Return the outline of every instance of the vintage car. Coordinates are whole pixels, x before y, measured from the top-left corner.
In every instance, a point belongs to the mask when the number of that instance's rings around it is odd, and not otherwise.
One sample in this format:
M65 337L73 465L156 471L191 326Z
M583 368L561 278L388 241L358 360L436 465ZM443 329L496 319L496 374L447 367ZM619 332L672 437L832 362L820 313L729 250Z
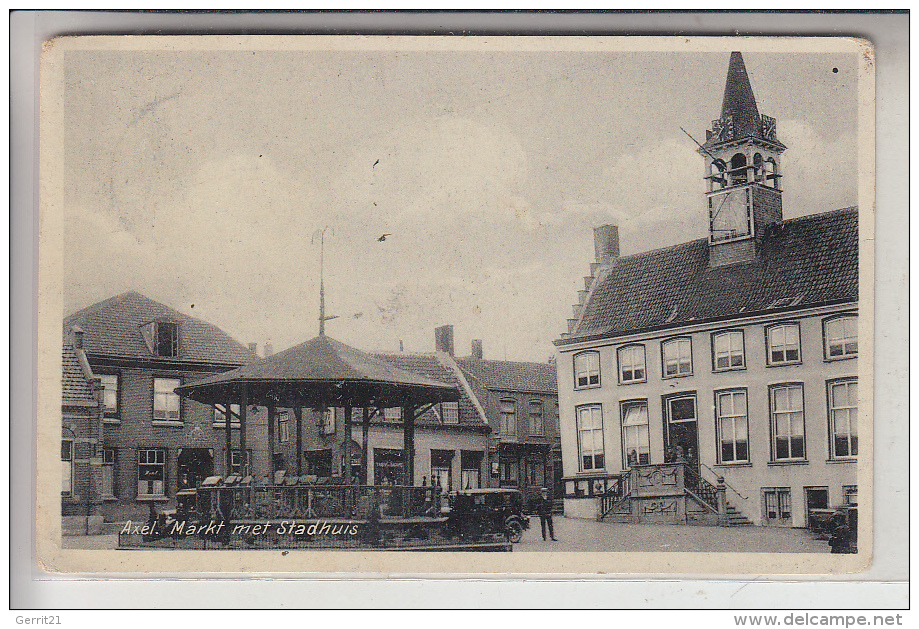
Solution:
M477 540L487 535L504 534L507 540L513 543L519 542L525 529L529 528L529 519L524 513L523 496L519 490L492 488L460 491L451 496L446 529L448 535L468 540Z

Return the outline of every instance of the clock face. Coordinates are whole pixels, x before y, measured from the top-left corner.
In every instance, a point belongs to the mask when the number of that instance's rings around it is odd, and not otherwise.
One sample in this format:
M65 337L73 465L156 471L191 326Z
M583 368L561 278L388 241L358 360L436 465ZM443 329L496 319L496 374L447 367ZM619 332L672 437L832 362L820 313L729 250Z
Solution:
M709 199L709 208L711 223L711 242L741 238L750 235L749 204L749 189L731 190L711 195Z

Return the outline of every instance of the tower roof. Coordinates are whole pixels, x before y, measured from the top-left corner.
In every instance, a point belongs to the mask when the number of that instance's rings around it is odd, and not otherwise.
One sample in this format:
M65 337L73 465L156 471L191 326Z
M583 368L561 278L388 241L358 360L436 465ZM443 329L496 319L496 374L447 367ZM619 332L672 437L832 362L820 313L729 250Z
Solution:
M724 93L721 115L722 120L731 115L734 126L734 134L735 140L752 136L762 138L762 133L760 117L753 92L741 53L736 51L731 53Z
M709 133L705 146L707 147L726 142L735 142L751 138L767 141L784 150L784 146L775 136L775 121L770 118L771 124L767 124L765 117L760 115L741 52L735 51L731 53L723 97L720 120L713 123L714 129Z

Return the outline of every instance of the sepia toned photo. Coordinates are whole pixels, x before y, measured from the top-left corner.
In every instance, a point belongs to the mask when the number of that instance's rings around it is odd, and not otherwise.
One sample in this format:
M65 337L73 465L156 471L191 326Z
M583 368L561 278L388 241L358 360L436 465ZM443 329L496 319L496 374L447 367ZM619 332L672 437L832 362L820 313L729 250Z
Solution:
M843 574L867 569L871 561L874 167L874 60L870 43L848 38L474 37L124 37L60 37L47 42L42 59L39 288L38 555L52 572L152 572L597 574L632 573Z

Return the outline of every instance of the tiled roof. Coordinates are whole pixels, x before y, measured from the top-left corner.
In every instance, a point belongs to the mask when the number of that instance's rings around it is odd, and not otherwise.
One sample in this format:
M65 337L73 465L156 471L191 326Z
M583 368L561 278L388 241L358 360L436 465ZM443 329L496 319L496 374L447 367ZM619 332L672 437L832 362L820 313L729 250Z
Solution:
M856 207L782 221L773 227L759 240L757 256L754 261L710 268L709 263L709 243L705 238L666 248L619 258L588 297L583 309L583 315L576 329L556 344L584 337L621 335L645 330L681 326L690 323L837 303L858 302L858 212Z
M84 373L72 344L68 339L64 337L62 356L62 402L63 406L72 405L85 405L89 403L96 403L93 391Z
M235 365L247 363L256 358L247 348L214 325L186 315L133 291L130 291L95 304L68 316L64 321L65 331L77 323L84 331L84 349L90 354L132 358L155 358L141 335L141 326L158 319L168 319L179 323L179 361L188 361Z
M485 426L475 407L474 403L469 398L464 388L452 368L443 364L436 354L412 353L397 353L395 354L373 354L377 357L391 363L400 369L416 373L425 377L453 385L460 391L458 403L460 424L467 425ZM429 411L419 418L418 423L435 424L442 424L433 411Z
M540 392L552 394L557 394L556 367L548 363L483 360L470 358L456 359L464 372L470 375L481 383L483 387L490 390Z

